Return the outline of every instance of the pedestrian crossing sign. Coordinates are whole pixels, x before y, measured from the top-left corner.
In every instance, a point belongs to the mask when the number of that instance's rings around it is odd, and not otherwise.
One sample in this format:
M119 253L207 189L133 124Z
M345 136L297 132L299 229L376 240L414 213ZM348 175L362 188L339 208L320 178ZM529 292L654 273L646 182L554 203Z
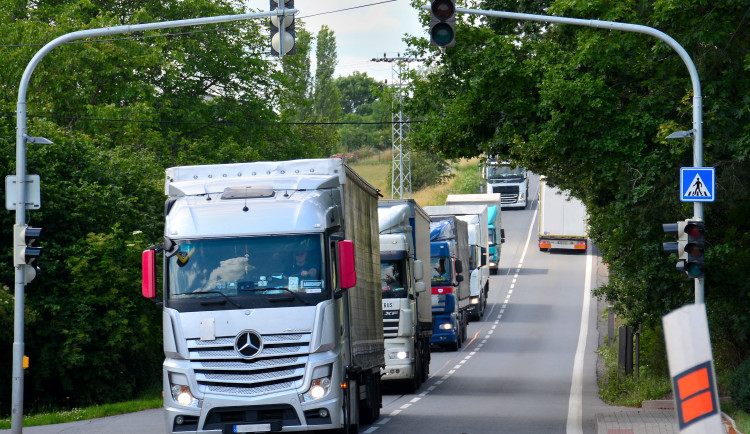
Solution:
M715 169L711 167L682 167L680 174L680 181L681 201L686 202L711 202L715 201Z

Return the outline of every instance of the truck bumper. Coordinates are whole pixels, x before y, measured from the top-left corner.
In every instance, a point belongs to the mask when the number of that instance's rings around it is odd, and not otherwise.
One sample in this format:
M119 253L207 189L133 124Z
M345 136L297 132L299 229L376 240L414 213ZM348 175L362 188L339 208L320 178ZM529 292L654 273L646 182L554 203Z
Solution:
M455 343L458 339L458 321L455 313L450 314L436 315L433 316L434 327L433 330L433 335L430 340L430 343L437 345Z
M343 418L342 409L343 392L339 386L343 381L342 369L337 358L333 365L331 380L331 387L328 393L320 399L304 402L301 396L307 391L309 384L296 389L288 390L257 396L252 396L209 393L198 396L200 403L198 407L188 407L180 405L171 397L169 374L189 374L180 368L181 363L165 365L163 385L164 389L164 402L166 433L194 433L209 434L241 432L292 432L336 429L342 427ZM192 385L190 390L196 390Z
M583 239L539 239L539 249L558 249L575 250L586 251L588 246L587 244L587 240Z
M408 380L412 379L415 371L414 366L415 361L414 338L390 338L385 340L385 367L381 369L382 381Z

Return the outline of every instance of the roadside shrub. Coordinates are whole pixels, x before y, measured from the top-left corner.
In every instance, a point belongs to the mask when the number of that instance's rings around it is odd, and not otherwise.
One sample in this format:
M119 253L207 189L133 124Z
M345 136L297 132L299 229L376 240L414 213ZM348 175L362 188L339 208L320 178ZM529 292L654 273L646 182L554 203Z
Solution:
M741 364L732 377L729 392L736 406L740 409L750 414L750 357Z

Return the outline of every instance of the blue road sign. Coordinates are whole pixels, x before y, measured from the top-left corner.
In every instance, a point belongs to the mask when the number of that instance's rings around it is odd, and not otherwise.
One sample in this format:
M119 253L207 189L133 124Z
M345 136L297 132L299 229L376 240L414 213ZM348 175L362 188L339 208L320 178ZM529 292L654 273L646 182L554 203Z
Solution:
M713 202L715 199L715 170L711 167L682 167L680 171L680 181L681 201L686 202Z

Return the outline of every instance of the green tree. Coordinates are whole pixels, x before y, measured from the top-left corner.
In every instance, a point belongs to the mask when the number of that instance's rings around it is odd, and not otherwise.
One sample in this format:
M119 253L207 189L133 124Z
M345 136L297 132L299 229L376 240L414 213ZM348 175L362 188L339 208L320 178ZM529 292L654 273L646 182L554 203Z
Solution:
M313 100L313 111L319 120L338 121L341 116L341 94L334 81L333 75L337 64L336 43L334 32L324 25L318 33L316 44L316 67Z

